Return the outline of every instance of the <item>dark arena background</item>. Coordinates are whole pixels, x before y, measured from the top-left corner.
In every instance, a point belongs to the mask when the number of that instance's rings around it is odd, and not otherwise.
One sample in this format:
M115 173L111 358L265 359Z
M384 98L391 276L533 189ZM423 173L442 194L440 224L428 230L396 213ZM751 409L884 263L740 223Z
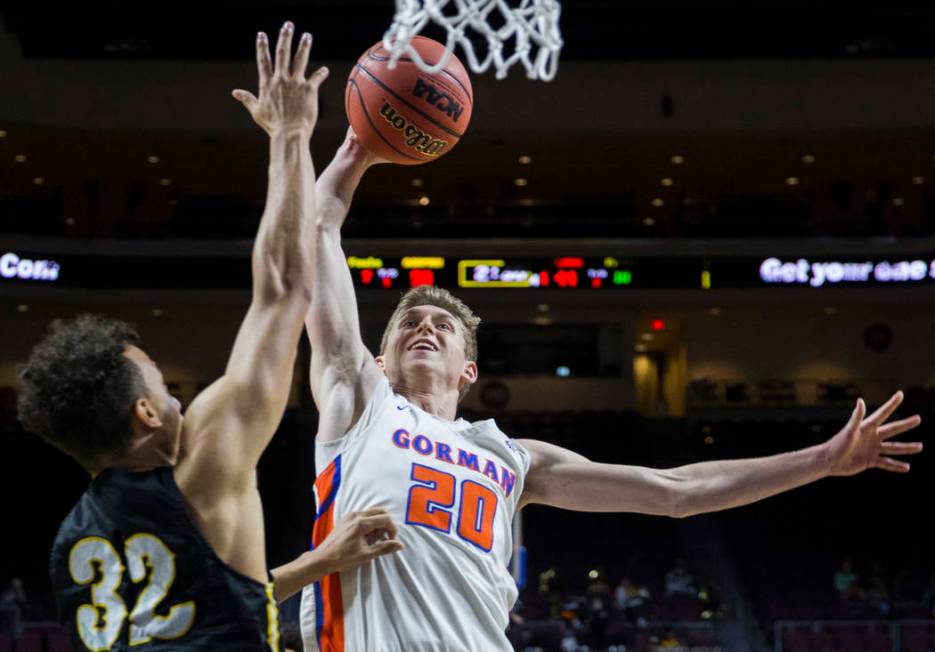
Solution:
M767 455L825 441L844 425L859 395L872 407L900 388L907 394L899 415L922 414L919 438L930 445L935 402L935 6L923 3L768 2L564 1L561 23L565 45L554 82L472 74L476 102L470 129L455 150L430 166L377 166L363 181L344 231L366 341L373 352L400 292L430 282L452 289L480 314L480 380L462 404L467 418L494 417L507 434L556 442L599 461L666 467L704 460ZM381 37L393 16L392 0L84 2L13 0L0 9L0 491L3 506L0 569L0 652L60 652L70 649L56 622L46 563L56 529L89 481L77 464L21 429L16 419L17 367L53 319L90 311L110 314L134 324L182 405L220 374L249 298L249 251L264 204L267 157L265 138L229 91L255 87L254 36L290 20L316 36L311 58L331 67L311 148L320 171L346 132L342 87L358 54ZM538 507L523 510L517 573L522 586L509 634L517 650L861 652L935 652L935 562L931 527L935 464L929 450L914 458L908 476L871 471L850 479L829 479L741 509L686 519L573 513ZM303 342L289 409L259 468L271 567L308 548L312 519L316 412L308 392L308 345ZM287 639L298 610L293 600L283 606Z

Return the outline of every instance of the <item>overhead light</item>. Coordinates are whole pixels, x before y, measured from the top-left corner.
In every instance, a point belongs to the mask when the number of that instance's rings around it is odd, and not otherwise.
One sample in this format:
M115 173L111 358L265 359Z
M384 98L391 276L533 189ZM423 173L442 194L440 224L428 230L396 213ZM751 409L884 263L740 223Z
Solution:
M154 164L158 164L160 161L160 157L156 155L149 155L146 159L147 163Z
M787 177L785 181L786 185L791 186L797 186L800 184L800 180L798 177L790 176L792 177Z
M816 161L816 157L810 154L806 154L802 156L802 162L806 164L812 164Z
M548 304L542 303L536 306L537 310L540 312L547 312L550 310L550 306Z
M653 198L651 201L651 205L658 208L664 206L665 204L664 200L661 198Z
M70 217L66 218L65 218L64 222L66 226L73 226L77 223L76 222L75 218Z
M541 326L550 326L553 322L549 317L545 316L536 316L532 321L533 324Z
M160 185L164 187L170 186L172 184L172 180L168 178L161 178L159 182Z
M649 349L648 348L645 344L637 344L635 347L635 351L640 353L645 352Z
M164 310L160 308L156 308L152 309L152 315L155 317L160 317L164 315Z
M654 335L651 333L644 333L641 335L641 339L648 342L648 341L652 341L654 339Z
M16 154L14 158L15 162L19 163L23 163L27 161L27 156L23 154Z
M29 306L25 304L20 304L16 306L16 308L17 312L24 313L29 311Z
M599 575L598 571L593 569L588 572L588 577L591 579L596 579L600 576Z
M430 204L430 198L426 195L424 195L420 197L419 196L418 203L420 206L426 206Z
M902 207L905 203L904 199L900 197L894 197L892 200L892 205L898 207Z
M532 160L530 156L526 155L520 155L518 159L518 162L523 165L527 165L531 163Z
M708 315L713 316L720 316L721 314L721 309L718 307L712 307L707 310Z
M715 438L709 435L704 438L704 443L708 445L713 445L715 440L713 439Z
M0 138L5 138L7 135L7 131L2 129L0 129Z
M912 179L912 183L915 185L923 185L925 182L925 177L921 176L914 176Z
M514 180L514 184L518 187L524 187L528 185L528 179L524 178L517 178Z
M676 165L680 165L685 163L685 157L681 155L673 155L671 158L671 162Z
M832 307L828 306L830 307L825 307L824 310L825 314L829 316L833 316L837 314L838 310L834 307Z
M559 377L568 377L571 375L571 371L569 367L563 365L556 368L555 375Z
M667 178L662 178L660 182L662 186L669 187L673 185L675 181L671 178L665 177Z
M410 182L412 187L422 187L424 183L422 178L413 178Z
M651 217L647 217L642 220L643 225L650 227L655 225L655 219Z
M32 183L37 186L41 186L45 183L45 179L42 177L37 177L33 178Z

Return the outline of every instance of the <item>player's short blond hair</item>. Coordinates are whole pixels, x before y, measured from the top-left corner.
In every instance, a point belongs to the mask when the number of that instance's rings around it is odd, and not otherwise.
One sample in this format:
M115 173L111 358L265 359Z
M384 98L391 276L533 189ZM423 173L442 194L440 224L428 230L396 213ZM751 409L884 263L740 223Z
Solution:
M382 337L380 348L381 356L385 351L392 331L404 312L412 308L423 305L429 305L441 308L449 312L460 322L464 336L464 347L466 360L476 362L478 350L477 343L477 330L481 322L480 318L462 301L445 289L434 286L420 286L410 290L403 295L388 322ZM469 390L470 385L466 384L461 390L459 399L463 399Z

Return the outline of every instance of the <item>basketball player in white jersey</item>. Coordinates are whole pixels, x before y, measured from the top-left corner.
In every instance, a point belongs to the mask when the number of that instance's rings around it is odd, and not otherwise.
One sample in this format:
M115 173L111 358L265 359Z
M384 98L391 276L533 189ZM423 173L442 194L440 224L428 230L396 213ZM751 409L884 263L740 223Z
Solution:
M826 477L853 475L870 468L907 473L910 465L891 456L919 453L923 444L888 441L920 424L919 416L885 423L903 400L899 392L868 418L861 399L843 430L822 445L766 458L707 462L664 470L593 462L569 450L540 441L509 439L492 420L470 423L456 418L457 404L477 379L476 332L480 319L447 291L432 287L414 288L401 299L384 332L380 354L374 358L362 343L352 281L340 242L340 230L355 188L368 166L378 162L350 134L317 183L318 211L313 263L313 299L305 324L312 343L311 386L321 415L316 445L318 517L314 530L315 542L324 539L336 518L369 505L383 505L399 525L398 536L406 550L327 578L303 590L302 623L306 650L369 652L487 652L511 650L504 633L517 590L506 567L512 550L511 521L516 511L530 502L589 512L634 512L679 518L744 505Z

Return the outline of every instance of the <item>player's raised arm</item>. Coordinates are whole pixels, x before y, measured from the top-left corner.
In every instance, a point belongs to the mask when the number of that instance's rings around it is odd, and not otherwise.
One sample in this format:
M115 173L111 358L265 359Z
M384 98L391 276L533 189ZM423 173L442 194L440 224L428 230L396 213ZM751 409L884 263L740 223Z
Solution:
M532 457L523 498L524 504L540 503L578 511L607 512L633 512L669 516L679 518L736 507L754 502L830 476L848 476L873 468L894 472L909 472L909 463L895 460L890 456L916 454L922 450L922 443L889 442L893 437L913 429L921 423L918 416L885 423L903 400L900 391L870 416L864 419L864 401L859 401L848 424L830 440L821 445L764 458L704 462L666 470L620 465L595 463L562 448L538 441L522 441Z
M311 295L311 251L314 232L315 174L308 144L318 118L318 90L328 73L323 67L306 78L312 35L303 33L294 58L290 55L294 27L288 22L281 29L273 65L265 34L259 34L256 47L259 76L259 97L239 89L233 93L270 137L269 183L266 204L252 252L253 298L239 331L223 376L195 399L186 414L184 476L194 490L203 485L207 492L225 491L224 479L252 482L257 461L272 436L284 412L293 374L298 340Z
M328 441L341 436L356 422L381 374L361 339L357 302L352 280L341 243L341 230L356 188L367 168L380 161L361 146L353 132L349 129L347 137L332 161L321 174L316 186L317 204L313 253L312 302L306 318L306 327L311 344L312 354L310 379L313 396L320 413L318 439Z

